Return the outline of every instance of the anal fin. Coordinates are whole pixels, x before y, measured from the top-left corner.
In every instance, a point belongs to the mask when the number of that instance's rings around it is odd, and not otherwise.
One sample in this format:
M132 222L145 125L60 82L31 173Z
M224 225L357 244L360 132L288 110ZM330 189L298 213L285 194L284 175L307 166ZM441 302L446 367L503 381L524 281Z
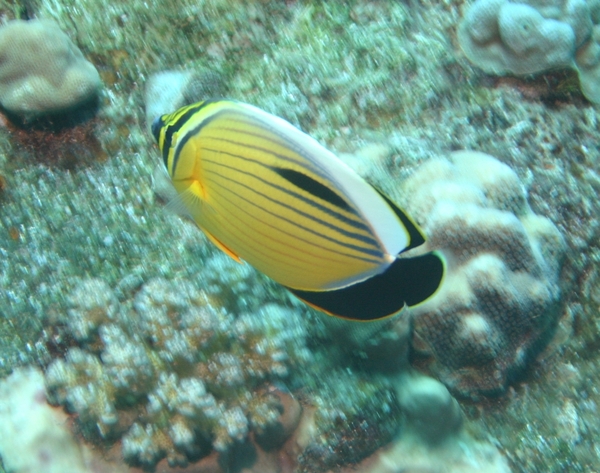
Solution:
M210 241L222 251L233 259L237 262L241 264L242 262L238 255L225 245L222 242L209 232L202 228L203 231Z
M446 267L445 261L442 255L436 252L431 252L423 255L410 258L398 258L382 273L355 284L334 290L326 291L306 291L288 288L297 297L309 305L330 315L357 321L372 321L389 317L398 313L406 307L416 306L431 298L437 291L442 283Z

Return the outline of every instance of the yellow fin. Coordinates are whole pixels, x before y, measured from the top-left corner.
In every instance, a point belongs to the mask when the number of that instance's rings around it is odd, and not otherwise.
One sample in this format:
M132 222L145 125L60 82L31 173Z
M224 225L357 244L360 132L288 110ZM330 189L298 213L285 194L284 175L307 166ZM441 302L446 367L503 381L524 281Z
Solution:
M158 164L155 168L152 175L152 184L155 195L162 201L168 205L173 200L179 199L179 194L175 188L170 177L162 164Z
M205 229L203 227L202 229L205 234L210 240L212 242L220 249L234 260L241 264L242 262L238 255L234 253L231 249L226 246L219 240L213 235Z
M202 211L214 211L206 203L200 195L201 191L198 181L194 181L190 187L178 195L173 195L167 206L170 210L181 216L186 216L191 218L198 223L194 217ZM198 225L213 244L238 263L243 263L238 255L225 245L213 235L200 225Z
M188 188L180 192L179 193L171 183L172 190L164 197L168 197L168 201L166 207L168 210L180 216L190 218L195 221L195 216L205 209L204 202L199 193L198 184L194 180Z

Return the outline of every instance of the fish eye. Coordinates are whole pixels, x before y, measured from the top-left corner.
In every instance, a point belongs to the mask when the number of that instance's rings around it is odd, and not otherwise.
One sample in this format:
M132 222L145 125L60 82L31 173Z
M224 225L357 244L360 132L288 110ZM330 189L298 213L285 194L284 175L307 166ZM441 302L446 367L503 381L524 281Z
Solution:
M161 128L164 126L164 120L163 122L162 116L157 116L159 117L155 118L152 124L151 129L152 133L155 138L158 143L159 141Z

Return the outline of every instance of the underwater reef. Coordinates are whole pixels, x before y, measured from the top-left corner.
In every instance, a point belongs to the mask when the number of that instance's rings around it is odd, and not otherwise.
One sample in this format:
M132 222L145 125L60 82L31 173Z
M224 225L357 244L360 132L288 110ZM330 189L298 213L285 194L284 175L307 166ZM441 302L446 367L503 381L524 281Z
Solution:
M200 458L212 450L223 451L235 443L245 440L250 429L260 435L276 422L280 414L278 400L269 390L269 382L285 379L289 370L306 362L310 355L305 344L306 333L296 312L274 304L264 306L257 312L234 317L211 304L207 293L184 280L170 282L163 279L151 279L134 295L132 304L120 304L109 286L100 279L83 280L69 297L71 307L67 310L66 329L80 345L68 350L64 358L51 362L45 374L50 400L64 405L76 414L89 435L109 439L122 438L123 456L134 464L152 466L165 456L171 465L186 464L189 459ZM124 307L136 314L123 314Z
M597 1L575 0L549 2L545 5L534 2L515 2L504 0L480 0L473 3L467 10L458 28L458 41L469 60L489 73L525 75L560 68L572 68L577 72L582 93L590 101L597 104L600 100L599 78L600 24L600 7Z
M528 76L476 66L462 44L461 26L480 2L316 2L240 2L236 0L113 2L106 0L0 0L3 28L13 20L52 20L98 74L103 88L91 73L99 101L90 121L47 133L16 124L9 110L0 110L0 331L1 421L0 452L5 452L0 472L18 472L32 464L23 459L49 459L24 439L15 446L11 432L56 435L83 460L89 451L117 461L104 471L192 471L196 468L314 473L425 471L594 471L599 463L597 419L600 333L597 322L600 297L599 113L593 102L596 8L592 2L553 2L546 11L531 14L535 5L501 2L508 18L516 18L511 9L574 34L565 58ZM449 281L473 284L460 303L420 307L395 321L375 325L335 323L297 302L269 279L217 252L192 223L171 212L155 192L152 175L161 160L148 129L152 114L173 111L149 106L149 85L157 73L163 78L153 95L172 94L165 103L197 101L209 95L248 102L291 122L343 158L355 170L412 213L429 235L429 244L447 248L464 266L449 261ZM480 181L469 204L472 214L453 201L453 224L466 225L469 214L484 228L490 215L504 214L506 240L460 253L467 243L455 232L454 246L447 244L453 225L437 225L417 198L420 192L442 192L446 184L434 179L416 186L420 168L455 176L455 165L443 158L458 150L476 150L493 156L500 164L494 165L515 201L495 201ZM66 429L44 430L48 419L60 419ZM573 28L569 12L579 12L585 28ZM39 429L19 429L19 422L38 422ZM101 468L81 461L82 472ZM438 440L427 425L445 432ZM465 268L478 269L469 280ZM449 327L454 337L438 335ZM491 315L506 314L499 324ZM45 404L44 392L56 407Z
M475 397L503 392L511 381L523 371L534 357L544 348L554 333L561 307L561 293L558 279L565 249L563 237L551 221L532 212L527 202L525 190L512 170L489 155L467 151L451 153L447 159L432 159L423 164L402 186L403 194L413 197L405 203L407 209L422 217L425 231L429 237L428 247L443 251L448 261L448 274L443 286L432 302L414 310L414 347L417 352L432 355L435 361L430 368L448 387L461 396Z

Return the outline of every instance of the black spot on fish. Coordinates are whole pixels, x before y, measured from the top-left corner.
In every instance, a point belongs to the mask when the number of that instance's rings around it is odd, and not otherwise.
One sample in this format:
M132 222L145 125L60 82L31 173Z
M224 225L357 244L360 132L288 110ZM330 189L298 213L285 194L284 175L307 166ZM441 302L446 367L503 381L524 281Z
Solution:
M352 210L348 203L330 189L324 185L310 177L300 172L289 169L281 168L271 168L279 175L294 185L316 197L342 209L352 211Z

